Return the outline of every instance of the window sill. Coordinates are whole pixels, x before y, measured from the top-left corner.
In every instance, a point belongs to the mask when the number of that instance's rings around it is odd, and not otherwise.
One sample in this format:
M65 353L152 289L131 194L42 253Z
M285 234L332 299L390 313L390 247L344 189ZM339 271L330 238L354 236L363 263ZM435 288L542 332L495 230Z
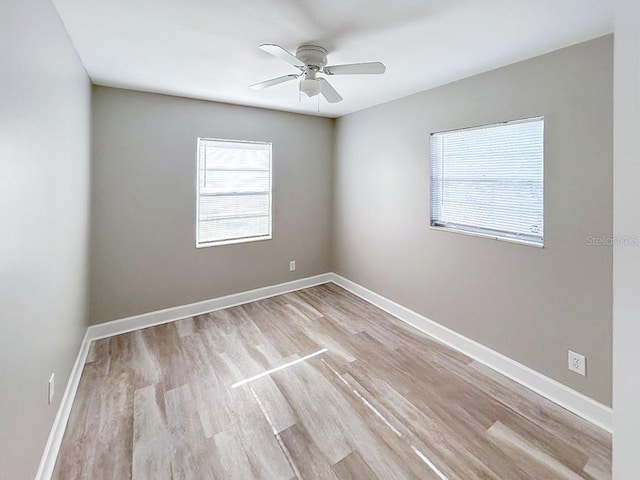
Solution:
M429 229L465 235L470 236L490 239L532 247L542 249L544 249L544 244L540 244L535 242L520 239L504 237L499 236L485 233L462 230L449 227L439 226L434 226L430 225Z
M205 243L196 243L196 249L204 248L220 246L247 243L260 241L271 240L273 236L270 235L266 236L236 239L215 242Z

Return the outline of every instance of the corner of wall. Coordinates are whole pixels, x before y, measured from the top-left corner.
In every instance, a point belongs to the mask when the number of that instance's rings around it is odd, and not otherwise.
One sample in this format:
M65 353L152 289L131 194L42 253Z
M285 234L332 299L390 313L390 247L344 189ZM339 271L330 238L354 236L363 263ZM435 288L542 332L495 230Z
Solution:
M339 118L332 118L331 151L330 182L330 208L329 212L330 218L330 231L328 248L329 250L329 271L336 271L335 243L336 221L336 212L335 197L336 187L335 183L336 175L335 176L337 157L337 135Z

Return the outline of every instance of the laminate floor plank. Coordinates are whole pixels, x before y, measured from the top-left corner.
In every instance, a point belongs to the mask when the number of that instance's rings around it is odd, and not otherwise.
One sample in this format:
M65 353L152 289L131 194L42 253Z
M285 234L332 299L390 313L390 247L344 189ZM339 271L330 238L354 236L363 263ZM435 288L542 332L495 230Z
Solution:
M611 476L611 435L487 367L417 331L387 313L335 285L327 284L92 342L54 470L53 480L100 479L333 480L389 479L450 480L487 479L496 480L569 479L609 480Z
M100 400L101 391L93 387L103 382L108 368L109 358L104 358L100 360L95 360L91 363L85 365L70 418L69 422L76 426L73 438L66 442L61 450L65 455L60 455L57 463L58 467L53 474L53 480L63 480L67 478L88 479L92 478L97 456L99 456L101 450L99 445L100 439L95 433L98 429L103 406Z
M220 381L220 394L225 404L225 409L228 413L230 421L229 431L233 432L236 439L249 461L253 477L259 480L288 480L294 476L293 471L273 432L273 429L268 419L264 416L261 405L257 402L249 384L233 388L234 383L243 379L244 376L235 362L227 353L216 354L217 371Z
M447 470L446 464L442 463L440 454L437 456L430 452L423 440L381 402L366 388L360 384L348 373L340 374L327 361L327 365L334 375L339 376L341 385L345 390L345 396L350 399L356 409L362 411L361 415L367 419L367 423L370 427L387 445L401 461L407 464L418 477L424 476L424 461L417 455L416 451L420 451L423 456L435 459L437 463L436 467L440 470ZM452 479L456 478L453 472L449 472L448 478ZM434 474L433 478L438 478Z
M244 305L244 307L263 334L268 338L270 342L280 354L283 357L299 354L304 350L303 356L316 350L318 346L310 339L298 336L297 340L305 340L305 344L301 345L296 341L295 334L302 333L301 329L297 329L292 325L285 324L282 320L284 316L282 310L273 299L266 299Z
M186 379L184 374L187 370L181 341L174 322L159 325L155 327L142 330L143 335L148 345L155 350L156 359L162 373L162 382L165 390L168 391L186 384Z
M299 363L273 374L274 381L282 392L311 439L331 465L339 461L351 452L351 447L345 438L340 422L341 415L350 414L350 409L345 407L345 401L340 399L330 384L310 366L303 363Z
M326 375L338 390L342 390L342 397L346 399L355 413L342 417L345 435L353 449L357 449L360 457L375 474L379 478L437 479L436 475L425 470L424 462L416 453L414 449L418 449L410 437L403 432L396 419L377 404L374 399L368 400L362 388L349 382L351 380L341 375L327 362L323 361L332 374Z
M194 317L188 317L190 318L181 319L174 322L178 335L182 338L194 334Z
M593 459L589 459L583 470L588 475L596 480L611 480L612 476L611 470L607 470L602 467L607 464L599 461L594 461Z
M191 480L211 478L214 474L213 467L210 462L211 452L208 447L210 443L205 436L197 412L193 410L194 398L189 385L184 385L175 389L166 392L164 396L167 416L167 424L171 439L171 447L169 451L172 477L173 480Z
M213 367L207 348L201 335L198 334L183 338L186 360L191 367L185 374L192 391L194 404L190 408L195 408L198 415L205 438L211 438L218 433L230 428L229 414L223 397L220 393L223 387Z
M526 470L537 470L537 475L541 478L554 478L570 480L578 480L586 477L578 474L556 459L545 452L536 448L528 441L510 429L497 421L487 432L489 438L509 451L513 452L512 459Z
M86 364L94 363L94 362L102 360L108 355L109 337L104 339L96 340L91 342L88 354L87 355Z
M471 434L477 433L469 427L464 433L466 441L460 442L455 427L461 421L453 414L453 424L443 421L428 404L418 408L395 388L379 378L364 366L352 364L348 369L382 405L392 416L401 420L402 428L398 428L412 443L417 448L442 471L447 479L481 478L498 480L502 478L524 478L516 467L505 460L505 468L509 470L510 477L502 477L494 472L488 463L499 463L501 452L495 452L489 457L476 454L475 449L478 439Z
M159 402L162 398L159 385L150 385L136 390L133 408L134 426L133 432L132 463L132 480L152 479L165 480L171 480L171 461L170 457L172 446L170 435L166 420L166 415L163 402Z
M218 433L214 438L214 451L212 458L215 470L214 477L217 480L256 480L251 464L236 434L232 429Z
M543 397L532 392L521 385L479 363L474 361L469 366L472 371L469 377L469 381L486 392L493 398L506 405L560 438L564 438L577 445L583 450L610 460L611 451L610 442L606 441L609 435L601 429L588 422L579 420L577 416L556 404L547 400Z
M162 370L161 363L157 356L157 351L150 345L144 330L139 330L127 334L119 335L109 338L109 343L108 352L110 361L109 376L118 376L124 373L129 373L132 388L141 388L149 385L156 384L162 380Z
M264 411L264 414L268 417L273 429L279 433L288 428L296 424L299 420L297 416L293 411L290 404L270 376L266 376L251 382L251 387L261 403L261 407Z
M322 317L322 313L317 310L311 305L303 300L300 296L295 293L289 293L282 296L281 298L292 307L293 307L312 320Z
M113 478L126 479L130 477L132 458L131 454L133 438L133 421L131 417L124 413L133 402L133 391L130 386L128 373L123 373L118 377L109 377L105 378L99 391L100 405L100 413L98 429L94 434L99 440L101 448L96 452L91 478L96 480Z
M358 452L354 451L339 462L332 466L333 471L339 480L375 480L379 478L371 469Z
M349 392L345 391L343 381L333 376L324 377L321 372L326 364L317 356L303 366L315 380L314 385L325 384L333 399L333 406L338 425L346 442L350 445L352 450L357 449L362 457L376 475L382 478L397 479L431 479L432 477L424 468L419 459L400 443L397 436L378 420L359 398L355 399Z
M331 467L330 463L324 454L320 450L302 424L297 424L292 426L280 433L283 442L285 447L289 453L292 463L296 466L297 474L301 479L308 480L338 480Z
M246 455L250 462L255 478L261 480L289 480L294 477L294 473L268 421L263 414L259 404L255 399L249 386L246 385L235 389L231 392L229 397L233 410L232 416L234 425L234 430Z
M332 335L325 331L322 325L319 321L316 321L304 326L304 330L307 336L313 340L317 345L323 348L327 348L331 352L340 356L347 362L355 361L357 358L351 354L347 348L337 339Z

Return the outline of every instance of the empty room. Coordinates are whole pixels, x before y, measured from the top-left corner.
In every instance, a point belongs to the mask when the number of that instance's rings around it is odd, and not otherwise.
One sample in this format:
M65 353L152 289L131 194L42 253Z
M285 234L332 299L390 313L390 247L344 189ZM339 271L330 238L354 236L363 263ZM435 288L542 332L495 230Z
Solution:
M326 0L265 0L253 2L213 0L2 0L0 12L0 478L14 480L136 479L297 480L640 479L640 188L640 3L635 0Z

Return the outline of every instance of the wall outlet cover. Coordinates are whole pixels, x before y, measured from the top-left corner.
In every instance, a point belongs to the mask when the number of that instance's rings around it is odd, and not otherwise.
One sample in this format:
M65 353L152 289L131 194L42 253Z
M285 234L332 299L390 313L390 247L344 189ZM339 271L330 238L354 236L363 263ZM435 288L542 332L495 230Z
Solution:
M568 353L568 366L569 370L579 374L586 377L586 358L582 355L569 350Z
M291 260L289 263L289 271L295 271L296 269L296 262L295 260Z

